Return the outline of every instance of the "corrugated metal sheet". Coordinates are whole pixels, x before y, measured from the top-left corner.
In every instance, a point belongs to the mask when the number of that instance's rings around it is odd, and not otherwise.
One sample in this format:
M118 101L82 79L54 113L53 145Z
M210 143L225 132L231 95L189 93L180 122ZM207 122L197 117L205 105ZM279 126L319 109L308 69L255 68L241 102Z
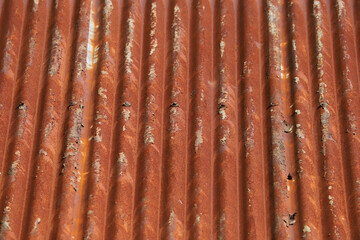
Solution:
M360 0L174 0L170 1L110 0L0 0L0 233L1 239L323 239L360 239L360 141L358 129L360 114L359 100Z

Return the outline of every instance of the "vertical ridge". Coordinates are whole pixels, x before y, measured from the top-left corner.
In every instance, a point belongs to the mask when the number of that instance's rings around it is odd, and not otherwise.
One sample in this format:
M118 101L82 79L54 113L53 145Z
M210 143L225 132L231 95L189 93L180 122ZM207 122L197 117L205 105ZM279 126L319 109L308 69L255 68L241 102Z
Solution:
M360 37L360 15L358 14L357 14L360 10L360 2L356 0L354 0L353 3L353 12L352 10L354 21L354 28L357 38L356 37L357 55L357 60L359 72L357 73L360 74Z
M34 156L33 171L29 176L32 182L29 187L30 191L28 206L28 214L25 221L29 223L23 230L23 236L27 236L30 238L35 238L39 236L48 236L51 228L52 198L43 196L53 196L53 185L54 187L58 166L58 162L51 159L56 159L60 152L61 144L58 140L61 135L62 122L63 116L62 108L55 106L65 106L64 92L66 84L62 84L62 77L66 75L68 61L67 40L69 24L63 25L59 24L59 19L66 19L70 14L71 10L68 4L58 7L54 1L51 6L53 15L49 28L52 32L48 40L49 51L46 56L47 62L45 66L44 85L41 95L43 102L39 111L38 122L40 130L33 151Z
M163 106L164 114L164 122L163 129L164 133L163 144L162 167L160 216L159 222L160 226L158 239L183 239L185 235L184 233L185 219L185 163L186 149L182 148L182 140L186 138L186 117L188 113L185 96L188 94L186 78L181 76L186 76L187 69L188 43L188 7L184 1L170 1L168 7L168 13L166 33L166 66L165 75L166 79L164 91L164 102Z
M0 164L0 239L92 239L265 239L269 238L340 239L360 239L360 164L358 127L360 87L360 48L358 42L360 38L360 3L355 0L173 0L84 0L78 1L38 0L0 1Z
M0 209L3 209L1 213L2 225L0 233L2 238L20 238L22 227L22 218L24 214L25 208L24 192L28 192L28 177L32 163L32 150L35 134L34 130L37 123L36 115L38 106L39 88L42 89L42 68L36 68L33 66L42 64L44 49L41 48L45 40L46 30L38 34L40 28L47 25L47 15L46 3L41 3L31 2L26 5L25 21L21 39L21 49L15 73L15 86L13 90L12 102L14 109L9 109L8 113L11 117L7 139L6 156L7 162L3 165L4 178L1 184L1 201ZM23 187L23 192L16 190ZM4 61L4 65L10 64Z
M260 11L258 11L259 15L258 32L260 41L260 45L254 44L260 49L259 68L260 84L259 82L260 90L260 109L262 117L260 117L261 130L260 134L263 135L261 143L261 155L264 159L262 163L262 174L263 178L262 182L263 188L263 192L265 196L264 200L270 198L271 189L268 187L270 182L270 171L268 170L270 166L270 158L268 154L269 148L267 141L268 137L268 129L266 128L267 120L267 105L266 74L266 60L265 56L267 55L265 42L266 40L266 35L263 30L265 26L266 22L265 14L261 14L265 11L266 5L263 0L257 0L257 4ZM272 236L271 221L271 207L272 201L264 201L263 207L264 207L265 232L265 236L269 238ZM251 140L249 143L251 144Z
M90 129L92 110L92 95L95 85L93 79L93 69L97 61L97 57L94 45L97 33L96 11L93 1L79 1L75 7L74 12L74 22L75 29L73 29L73 54L70 65L70 73L67 77L69 84L67 91L67 102L64 131L64 140L60 157L60 164L59 175L54 197L55 199L55 213L51 238L67 239L78 236L81 232L83 223L82 214L84 207L82 200L84 182L88 180L86 176L89 145Z
M235 45L235 38L234 29L235 25L234 12L234 4L232 0L227 1L215 1L213 21L214 26L213 37L213 76L214 82L213 113L212 117L214 121L213 129L214 133L213 142L213 177L212 181L213 195L213 237L219 239L235 239L239 236L237 222L238 193L237 182L233 180L236 178L237 174L236 168L237 164L236 158L238 149L237 147L236 120L236 87L235 68L236 64L235 57L235 51L228 47Z
M118 12L113 10L120 9L116 1L106 0L98 2L94 9L100 9L96 14L99 24L99 35L94 44L95 54L98 54L97 65L94 66L94 75L95 87L93 90L93 107L91 118L91 135L89 139L89 147L87 169L84 174L89 180L83 184L84 192L83 199L84 209L83 216L84 222L82 231L79 232L78 237L88 239L92 238L99 239L104 238L104 234L106 227L106 222L107 204L98 204L107 199L108 192L107 189L111 165L112 136L112 118L116 85L114 79L118 76L114 71L116 68L116 57L118 56L117 45L117 38L119 29L116 23L118 22Z
M50 198L44 198L40 199L36 196L44 194L38 187L39 181L43 181L50 176L51 180L53 175L46 167L54 168L49 159L56 147L51 147L53 142L48 140L46 145L44 144L43 131L38 131L34 131L33 143L31 153L30 171L28 173L26 186L29 187L24 199L25 204L24 211L22 215L21 226L21 239L25 238L25 236L30 239L38 237L40 235L45 236L47 231L47 225L49 218L48 210L50 205L49 202ZM41 9L45 9L49 17L45 26L45 39L43 44L40 44L43 52L41 65L45 66L41 70L40 78L42 82L39 88L39 96L37 99L37 103L35 119L35 129L46 129L49 130L49 128L43 127L43 122L47 120L43 113L46 112L50 115L54 124L53 107L50 111L48 101L55 101L55 96L49 97L48 89L54 96L53 90L50 88L54 86L49 81L49 72L55 61L48 60L49 58L53 59L56 57L52 48L57 48L57 53L59 53L60 44L59 33L52 30L57 16L55 2L50 2L47 6L43 7L39 4ZM44 159L47 159L45 166L39 162ZM40 8L38 6L34 5L32 10ZM46 193L51 195L51 190ZM48 131L45 135L49 134ZM34 215L34 209L36 213Z
M23 26L25 25L26 11L26 5L18 4L12 4L12 1L6 1L3 6L3 11L1 18L1 28L0 32L1 36L0 42L0 46L3 51L0 51L0 76L2 80L0 83L0 132L2 137L0 140L0 156L1 158L0 167L2 174L6 164L6 153L8 145L8 138L11 128L10 119L11 121L11 113L15 107L13 102L6 104L10 101L8 100L13 98L12 94L15 90L18 64L17 64L19 56L21 53L21 47L23 31ZM4 181L4 175L1 175L0 182ZM18 14L8 14L8 13L17 11Z
M188 146L187 169L187 177L186 186L187 190L186 197L186 239L207 239L211 237L211 168L212 161L208 155L212 152L211 145L211 100L211 92L212 88L211 71L211 48L211 14L208 14L211 10L209 1L205 0L197 0L191 2L190 12L189 51L189 98L188 107L189 114L188 125L188 137L187 142Z
M141 31L141 8L140 1L134 0L122 1L120 16L119 29L119 54L117 55L118 61L116 69L117 73L114 105L113 110L112 145L111 156L112 168L110 170L111 179L108 186L109 192L107 203L107 217L105 238L114 239L131 239L131 227L133 207L132 205L133 195L133 190L135 186L136 139L136 132L138 105L138 90L140 81Z
M354 102L358 103L360 99L359 96L359 84L358 67L357 62L349 59L356 59L356 47L355 42L356 36L354 36L350 7L348 1L337 0L332 2L332 6L331 10L333 27L332 31L334 39L333 46L334 50L335 80L336 87L339 123L341 147L343 156L343 173L344 179L343 185L345 189L346 202L348 215L348 224L351 231L347 234L353 238L360 238L360 232L355 228L351 228L352 222L356 225L360 224L360 193L354 189L360 180L360 156L356 152L360 144L360 140L357 136L357 123L360 116L359 107L353 104Z
M143 43L142 54L140 91L141 91L138 116L138 135L135 189L132 226L132 238L156 238L158 223L158 211L160 195L160 167L162 150L161 147L162 142L161 131L162 110L161 107L163 103L162 94L163 81L164 81L162 68L158 65L164 61L164 38L161 32L165 29L164 20L164 7L162 1L154 1L150 0L145 2L144 15Z
M339 140L339 130L338 119L334 116L337 112L334 72L332 71L333 63L332 45L328 17L328 13L324 1L314 0L311 4L312 20L314 28L311 31L312 43L315 47L315 52L313 58L314 63L312 80L316 99L319 105L316 110L316 114L315 119L318 123L319 135L318 133L319 163L319 175L324 179L319 184L322 212L322 230L323 238L328 237L334 238L337 237L346 237L348 227L346 218L345 201L344 197L345 195L343 183L342 168L341 164L339 172L339 164L343 161L338 159L343 157L341 153L341 149L337 143Z
M267 30L265 32L265 86L266 91L265 95L267 99L266 107L267 117L266 124L270 132L268 139L270 158L270 186L271 184L270 197L272 200L271 206L272 226L272 238L292 238L298 234L298 228L294 224L294 218L296 215L296 199L287 180L288 174L294 171L293 141L291 134L293 126L291 121L289 109L291 105L289 89L290 85L288 75L286 40L286 7L284 1L273 0L267 0L265 6L265 24Z
M317 159L313 149L314 143L313 131L314 125L312 115L312 111L318 107L314 105L312 90L313 86L310 81L308 58L304 57L308 55L310 50L308 44L307 20L308 16L308 4L288 1L287 6L289 13L289 39L288 43L289 53L289 71L291 83L292 98L291 100L293 104L291 109L293 121L293 135L295 146L296 170L288 181L292 184L297 184L297 189L298 215L300 232L298 235L303 238L312 239L312 238L319 239L321 235L321 214L319 210L321 207L319 203L320 199L317 187L319 183L317 177L319 169L316 163Z
M263 136L263 97L264 88L262 87L263 65L263 40L260 31L262 28L262 14L263 8L262 1L251 1L243 0L239 2L238 10L239 24L239 39L238 85L239 111L239 182L240 204L239 208L240 224L241 228L239 238L242 239L262 239L269 238L268 231L268 220L269 216L266 202L267 196L265 185L269 174L264 174L264 171L268 171L267 162L267 154L264 154L265 150L262 142Z

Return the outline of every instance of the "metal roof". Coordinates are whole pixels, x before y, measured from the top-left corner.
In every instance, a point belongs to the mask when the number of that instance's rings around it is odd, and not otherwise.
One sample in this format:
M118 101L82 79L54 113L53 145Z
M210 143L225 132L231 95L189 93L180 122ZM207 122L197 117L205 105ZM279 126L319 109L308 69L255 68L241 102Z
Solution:
M360 134L358 130L359 108L360 0L180 0L157 1L143 0L13 0L0 0L0 239L273 239L360 239Z

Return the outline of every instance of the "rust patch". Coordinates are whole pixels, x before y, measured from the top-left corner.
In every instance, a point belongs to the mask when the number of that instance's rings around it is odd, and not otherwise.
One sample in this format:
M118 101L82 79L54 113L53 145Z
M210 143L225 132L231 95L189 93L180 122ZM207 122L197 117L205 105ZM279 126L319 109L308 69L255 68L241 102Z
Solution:
M237 1L228 0L120 1L109 0L49 1L32 0L28 1L0 1L0 147L0 239L46 238L73 239L283 239L359 239L360 174L358 121L359 117L359 56L360 22L358 1L295 0Z

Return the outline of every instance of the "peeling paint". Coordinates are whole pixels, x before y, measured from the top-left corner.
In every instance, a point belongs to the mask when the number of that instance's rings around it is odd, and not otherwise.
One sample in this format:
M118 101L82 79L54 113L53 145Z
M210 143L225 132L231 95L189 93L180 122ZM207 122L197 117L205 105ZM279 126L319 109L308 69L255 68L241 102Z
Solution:
M218 234L218 238L216 239L220 240L224 240L225 238L225 225L226 217L225 213L221 213L218 224L219 233Z
M95 44L95 37L98 27L98 26L95 22L95 16L96 14L94 9L93 8L93 2L91 1L90 13L89 20L89 24L88 39L86 51L87 52L86 57L86 68L88 69L92 69L95 63L96 64L98 60L98 48Z
M180 24L181 20L180 15L180 9L178 5L175 5L174 10L174 17L171 28L173 36L173 52L180 52L180 48L181 44L180 40L181 32L181 28Z
M156 2L153 2L151 6L150 21L150 29L151 27L150 34L150 56L153 55L158 45L158 42L156 37L155 36L157 28L157 22L156 24L157 18L157 6Z
M195 140L195 151L196 153L203 142L203 138L202 133L203 130L202 121L201 119L197 119L198 125L199 128L196 130L195 135L196 139Z
M35 12L38 10L39 0L33 0L33 4L32 11Z
M145 128L144 137L144 143L147 144L154 144L155 138L154 140L154 136L152 132L154 129L154 128L150 126L146 126Z
M112 14L113 9L113 5L111 0L105 0L105 3L103 9L103 16L105 24L105 35L109 35L110 34L110 30L111 20L110 18Z
M15 182L15 177L18 170L18 167L20 163L21 159L21 154L19 150L18 149L15 153L16 157L17 156L15 161L12 163L8 172L8 175L11 176L11 181L12 183Z
M51 76L55 76L54 75L59 73L59 68L60 70L61 63L63 56L62 57L63 53L62 51L61 44L62 38L61 33L57 25L54 29L54 30L51 42L51 50L50 61L48 70L48 74Z
M173 227L175 223L176 218L176 214L175 214L174 210L171 210L169 216L168 222L169 226Z
M12 231L10 224L10 220L9 216L10 210L11 210L9 206L6 206L3 211L3 216L1 220L0 234L1 236L7 231Z
M127 20L127 25L128 23L127 30L127 36L124 53L125 53L125 73L130 74L132 73L132 62L133 64L132 55L133 42L134 36L135 22L134 17L132 13L130 13L129 17Z
M155 69L155 64L152 64L150 67L148 75L149 81L151 81L155 80L156 76L157 77Z
M106 96L107 89L103 88L104 87L99 87L98 92L98 94L102 97L104 101L104 104L106 107L107 103L107 94Z
M172 108L171 110L170 108L170 126L168 130L171 133L175 133L179 131L181 131L181 130L178 125L176 119L175 119L177 115L177 112L176 108Z
M96 133L94 137L93 138L95 142L101 142L102 141L101 128L100 127L96 127Z
M334 198L334 196L333 198L330 194L328 197L329 201L329 204L332 205L333 205L334 201L333 202Z
M96 154L95 162L94 160L93 167L95 175L95 180L97 183L100 182L101 164L100 166L100 163L99 154L96 153L95 156Z
M227 141L230 136L230 129L228 128L227 127L224 131L224 133L222 137L221 136L220 141L222 145L226 145Z
M34 225L32 231L33 234L37 232L38 225L40 224L41 220L40 218L37 218L34 223Z
M300 124L296 124L296 132L295 132L298 138L304 139L305 137L303 132L301 128L299 127L301 127Z
M220 42L220 53L221 57L223 57L225 49L225 41L222 39Z
M48 155L46 151L44 149L40 149L39 151L39 155L44 154L42 155L47 156Z
M11 53L13 46L13 44L10 38L6 42L5 49L2 51L4 51L3 64L1 72L6 73L10 70L12 60Z
M127 157L126 157L124 152L120 152L119 155L117 162L118 162L120 170L119 173L120 176L122 176L124 172L125 172L128 165L128 162Z
M121 114L125 122L127 122L130 118L130 112L131 114L130 110L129 110L125 108L123 109Z

